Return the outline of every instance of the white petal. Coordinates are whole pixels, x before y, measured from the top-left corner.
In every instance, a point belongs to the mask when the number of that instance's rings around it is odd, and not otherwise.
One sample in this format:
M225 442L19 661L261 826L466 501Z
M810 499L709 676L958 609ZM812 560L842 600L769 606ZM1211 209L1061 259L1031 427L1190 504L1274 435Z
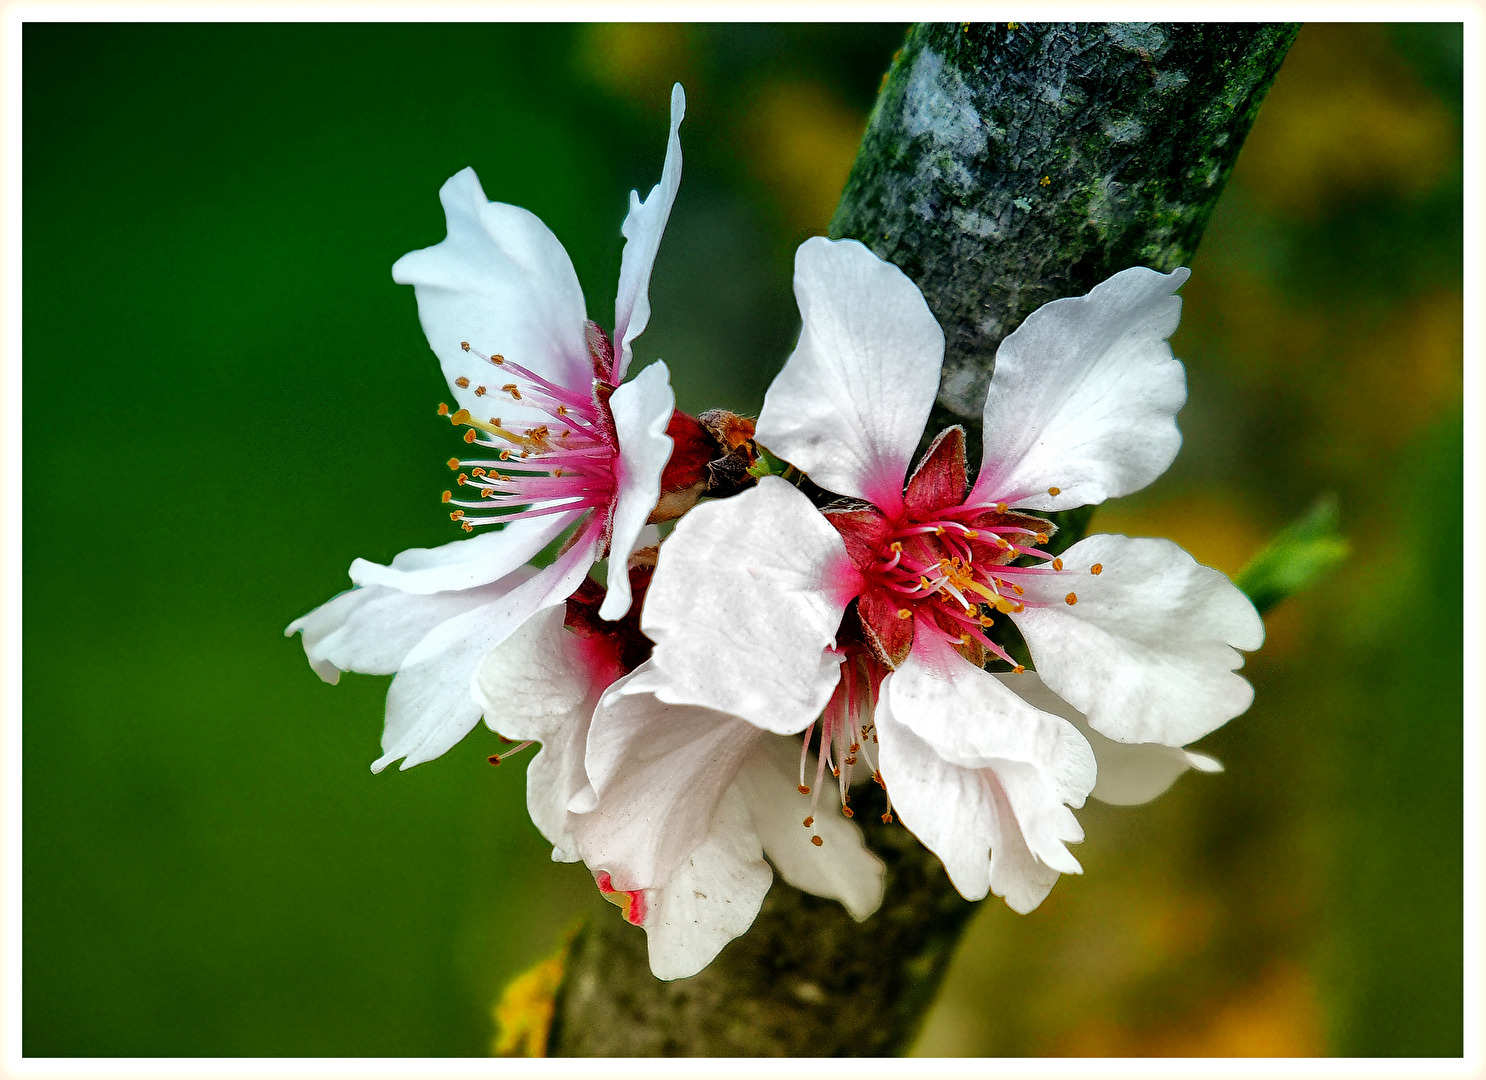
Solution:
M562 602L576 589L592 563L599 537L591 531L557 560L498 599L458 615L437 625L410 650L389 689L382 746L385 753L371 766L375 773L403 757L402 770L438 757L462 739L475 725L483 711L469 688L474 674L486 653L509 637L521 624L544 607Z
M1002 682L947 647L935 647L927 641L918 641L882 696L889 699L895 719L931 745L946 760L965 767L994 767L1004 762L1020 762L1035 771L1058 801L1081 807L1096 779L1096 763L1087 742L1078 731L1061 717L1039 709L1006 687Z
M706 840L688 855L665 886L645 892L647 908L643 922L647 934L652 973L659 979L687 978L705 968L729 941L745 932L753 924L773 878L739 792L731 789L719 807Z
M498 529L436 547L408 549L395 556L390 566L357 559L351 564L350 577L356 584L364 586L381 585L409 593L431 593L472 588L499 580L524 565L580 516L581 511L516 520Z
M589 643L564 628L565 605L555 605L534 614L504 642L489 651L479 665L471 685L471 693L482 709L487 727L515 740L539 740L542 745L527 767L527 806L534 825L555 848L554 857L561 861L575 861L577 849L567 804L589 785L583 762L590 719L596 700L618 672L613 662L603 662Z
M598 616L609 621L624 617L630 606L631 596L627 561L659 500L662 475L672 450L673 439L665 433L674 410L675 399L666 365L658 361L645 368L634 380L617 388L609 399L620 450L615 465L616 492L609 560L607 592Z
M998 769L961 767L944 760L931 745L895 719L892 708L880 703L876 715L880 765L895 811L904 825L941 859L954 886L966 899L979 900L992 890L1017 912L1028 913L1042 902L1059 876L1059 871L1035 857L1024 838L1007 786L1009 781L1021 789L1027 786L1019 772L1029 767L1010 762ZM1060 829L1069 840L1082 836L1070 812L1059 804L1055 807L1067 816ZM893 672L884 682L884 695L898 674ZM1068 856L1061 864L1076 871L1078 865Z
M587 741L586 770L598 798L597 808L574 824L580 852L588 866L609 871L616 889L630 891L662 885L707 835L720 800L734 782L741 761L764 734L745 721L713 710L665 703L646 693L625 693L626 685L646 671L649 661L604 694L595 713Z
M1171 541L1102 534L1085 538L1063 553L1063 573L1021 576L1027 607L1011 617L1027 642L1037 671L1050 689L1087 716L1092 727L1117 741L1182 746L1199 738L1249 708L1254 690L1235 670L1244 661L1237 649L1254 650L1263 642L1264 625L1250 602L1221 572L1202 566ZM1064 602L1070 592L1076 596L1075 605ZM1099 574L1090 573L1093 564L1102 566Z
M1035 707L1063 717L1076 726L1090 744L1098 765L1097 782L1089 795L1103 802L1116 805L1134 805L1150 801L1165 792L1182 773L1194 768L1206 772L1221 771L1222 767L1215 759L1199 753L1155 743L1121 743L1108 738L1093 729L1082 714L1051 691L1033 671L1020 674L999 674L995 677Z
M984 411L982 465L975 487L975 500L1049 511L1093 504L1143 488L1167 469L1182 443L1174 418L1186 398L1184 370L1166 342L1180 320L1181 299L1173 294L1189 275L1184 267L1165 275L1137 266L1114 275L1083 297L1059 299L1037 309L998 348Z
M897 268L854 240L831 241L820 237L808 239L797 251L794 285L803 323L798 345L768 390L757 424L758 442L808 473L816 483L832 491L869 500L890 515L901 507L904 479L937 393L944 343L943 334L917 287Z
M780 735L801 731L819 715L834 690L840 658L829 652L845 608L860 582L838 534L800 491L777 477L764 477L755 488L731 498L701 504L684 516L663 545L641 617L642 631L656 643L650 673L632 689L653 692L663 700L724 710Z
M807 892L840 901L856 921L864 920L880 907L884 883L884 864L866 846L859 827L836 811L827 794L812 829L802 823L810 815L811 797L798 792L799 741L787 737L767 735L759 740L739 771L737 785L747 802L752 820L768 857L787 883ZM811 842L812 831L823 839L820 847Z
M410 650L437 625L468 610L498 600L533 573L522 567L495 584L475 589L426 595L406 593L380 586L366 586L347 591L289 625L286 636L302 630L304 647L312 667L326 682L336 683L342 670L371 674L390 674L399 669Z
M630 208L621 230L626 242L622 253L614 321L615 369L611 382L618 383L623 380L632 356L632 343L645 329L651 313L648 292L651 273L661 239L679 187L682 167L679 127L685 113L685 94L678 82L672 88L670 129L661 180L642 203L634 190L630 196Z
M488 201L473 170L466 168L449 179L439 191L447 221L447 237L439 244L404 255L392 268L395 282L414 285L422 327L459 404L483 418L491 407L474 394L474 387L490 381L493 370L486 358L497 353L560 385L585 391L594 376L586 344L584 300L574 269L562 245L540 220L522 208ZM502 400L502 419L539 421L546 416L537 409ZM463 375L471 386L461 389L454 381ZM463 341L472 345L469 353L460 348Z

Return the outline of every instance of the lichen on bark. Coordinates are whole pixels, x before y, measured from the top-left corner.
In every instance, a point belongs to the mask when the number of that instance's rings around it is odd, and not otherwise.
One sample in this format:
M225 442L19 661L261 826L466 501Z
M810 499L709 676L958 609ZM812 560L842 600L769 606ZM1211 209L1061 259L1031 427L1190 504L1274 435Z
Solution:
M946 423L964 423L974 443L997 343L1033 309L1057 297L1082 294L1109 275L1132 264L1168 270L1189 261L1266 91L1298 28L1294 24L1044 25L916 24L887 75L829 233L859 239L915 280L946 333L946 361L930 434ZM548 1052L558 1055L886 1056L906 1049L922 1020L975 905L960 899L936 859L899 825L879 825L880 791L868 784L856 817L888 867L885 903L868 921L855 924L838 904L800 893L777 878L752 929L693 978L664 983L649 974L644 933L616 917L589 923L574 941L558 998ZM1079 536L1088 516L1075 513L1060 521L1064 544Z

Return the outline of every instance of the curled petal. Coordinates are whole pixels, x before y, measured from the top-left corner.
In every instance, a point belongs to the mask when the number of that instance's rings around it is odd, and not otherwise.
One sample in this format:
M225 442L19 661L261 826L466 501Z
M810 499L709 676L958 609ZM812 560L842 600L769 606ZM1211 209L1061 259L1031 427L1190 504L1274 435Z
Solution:
M1023 576L1025 609L1011 616L1028 644L1037 671L1050 690L1086 715L1092 728L1119 742L1185 746L1249 708L1253 687L1234 671L1244 662L1238 649L1253 650L1263 643L1264 627L1252 604L1221 572L1202 566L1171 541L1103 534L1087 537L1062 553L1063 573Z
M439 191L447 222L447 237L437 245L406 254L392 267L394 281L414 286L421 324L459 404L481 418L490 410L474 393L473 386L487 382L488 356L497 353L560 385L583 390L590 386L592 370L585 339L585 305L577 277L563 246L539 219L520 207L488 201L473 170L466 168L449 179ZM502 416L508 422L529 419L539 423L545 414L514 402L502 402ZM455 381L463 376L471 385L461 388Z
M527 766L527 806L534 825L554 847L554 859L574 862L578 856L567 807L571 800L590 785L583 765L589 722L598 697L618 673L612 661L607 662L584 640L564 628L565 607L556 604L537 612L481 660L470 687L488 728L515 740L537 740L543 745Z
M650 316L648 286L661 238L679 188L682 166L679 128L685 113L685 93L677 82L672 89L670 108L670 129L661 180L642 203L637 192L631 192L629 212L621 230L626 242L623 250L615 308L614 337L616 353L611 383L623 381L632 357L632 342L644 331Z
M390 565L376 564L363 559L354 560L350 569L351 580L360 586L385 586L402 592L425 594L470 589L500 580L523 566L581 516L581 511L515 520L495 530L432 548L408 549L396 555Z
M731 498L700 505L683 517L662 549L641 617L641 630L656 643L651 666L644 679L629 683L629 692L649 691L665 701L706 707L733 714L780 735L801 731L819 715L835 689L839 657L830 652L843 612L861 583L838 534L800 491L776 477L765 477L755 488Z
M1150 801L1167 791L1178 777L1190 769L1206 772L1222 771L1222 765L1210 756L1182 748L1153 743L1123 743L1112 740L1094 730L1083 715L1048 689L1035 672L999 674L995 677L1036 708L1061 716L1073 724L1088 741L1098 765L1097 781L1089 796L1106 803L1116 805L1134 805Z
M587 741L586 769L597 798L597 808L574 824L581 855L590 866L610 872L615 889L626 891L662 886L709 833L718 805L734 781L740 763L763 733L742 719L704 708L666 703L647 693L627 693L625 689L651 669L648 661L605 693L596 709Z
M606 597L598 612L601 618L611 620L622 618L630 608L631 594L627 561L660 497L662 474L672 451L673 439L665 433L676 402L665 363L657 362L646 367L634 380L617 388L611 396L610 403L619 444L619 455L615 465L617 491L612 526Z
M738 791L730 790L719 806L706 840L685 857L666 885L645 891L646 909L642 925L647 933L651 970L657 978L668 980L689 977L706 967L729 941L745 932L754 921L772 881L772 873L763 858L759 839L751 827L747 809Z
M1083 297L1059 299L1037 309L998 348L984 411L982 464L972 500L1044 511L1064 510L1132 492L1148 484L1168 468L1182 442L1174 418L1186 400L1185 372L1166 342L1180 319L1181 299L1173 294L1190 274L1184 267L1165 275L1137 266L1114 275Z
M891 705L890 685L902 673L893 673L884 681L884 700L876 711L880 767L895 809L904 825L941 859L954 886L966 899L979 900L992 890L1014 910L1024 914L1039 906L1063 870L1078 872L1078 865L1064 848L1051 865L1033 853L1019 816L1027 810L1028 795L1040 787L1028 766L1008 762L994 767L966 767L947 761L925 740L897 720ZM1039 827L1062 843L1083 836L1071 813L1047 793L1042 784L1043 806L1032 806ZM1020 796L1023 807L1013 804L1012 789Z
M891 516L901 509L904 479L937 393L944 343L943 334L917 287L897 268L854 240L833 241L817 237L804 242L796 253L795 290L803 322L799 344L769 388L757 425L758 442L810 474L816 483L832 491L870 501Z
M522 567L495 584L461 591L426 595L406 593L374 584L346 591L292 623L285 631L287 637L299 631L311 666L323 680L334 685L343 671L382 675L396 672L412 648L438 625L462 613L498 600L535 572Z
M437 625L408 652L389 689L382 746L385 754L371 765L375 773L402 757L402 770L438 757L460 741L478 722L482 709L470 690L473 675L487 652L504 641L535 612L563 601L576 589L592 563L599 537L590 531L553 563L494 601L466 611Z

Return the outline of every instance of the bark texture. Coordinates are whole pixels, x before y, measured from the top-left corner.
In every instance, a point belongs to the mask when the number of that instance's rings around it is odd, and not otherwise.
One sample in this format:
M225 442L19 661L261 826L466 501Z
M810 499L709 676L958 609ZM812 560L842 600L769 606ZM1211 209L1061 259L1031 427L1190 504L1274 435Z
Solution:
M1034 308L1055 298L1081 294L1117 270L1136 264L1167 271L1189 260L1297 25L1040 25L996 24L915 25L887 75L830 231L832 236L857 238L914 279L946 332L947 350L933 432L945 423L964 423L975 442L996 344ZM548 1046L553 1055L839 1056L899 1054L915 1034L975 905L960 899L938 864L900 825L879 825L880 791L867 784L856 808L869 842L889 866L883 907L865 923L854 923L838 904L800 893L777 878L753 927L694 978L663 983L649 974L644 933L615 916L585 926L572 946ZM1088 516L1065 517L1057 540L1072 543Z

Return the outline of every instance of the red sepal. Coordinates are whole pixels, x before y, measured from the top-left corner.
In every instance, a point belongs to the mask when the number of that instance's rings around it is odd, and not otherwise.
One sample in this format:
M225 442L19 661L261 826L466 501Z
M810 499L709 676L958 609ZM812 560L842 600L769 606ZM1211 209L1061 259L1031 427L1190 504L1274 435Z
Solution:
M908 482L905 493L905 512L913 520L931 520L938 510L959 505L963 502L968 486L964 430L958 426L952 426L938 435Z
M873 589L860 596L857 603L858 616L868 643L879 660L895 670L908 656L914 637L914 618L902 618L898 612L908 609L886 590Z
M889 531L889 522L875 509L824 511L826 518L841 536L854 566L864 573L873 563L883 548L883 542Z

